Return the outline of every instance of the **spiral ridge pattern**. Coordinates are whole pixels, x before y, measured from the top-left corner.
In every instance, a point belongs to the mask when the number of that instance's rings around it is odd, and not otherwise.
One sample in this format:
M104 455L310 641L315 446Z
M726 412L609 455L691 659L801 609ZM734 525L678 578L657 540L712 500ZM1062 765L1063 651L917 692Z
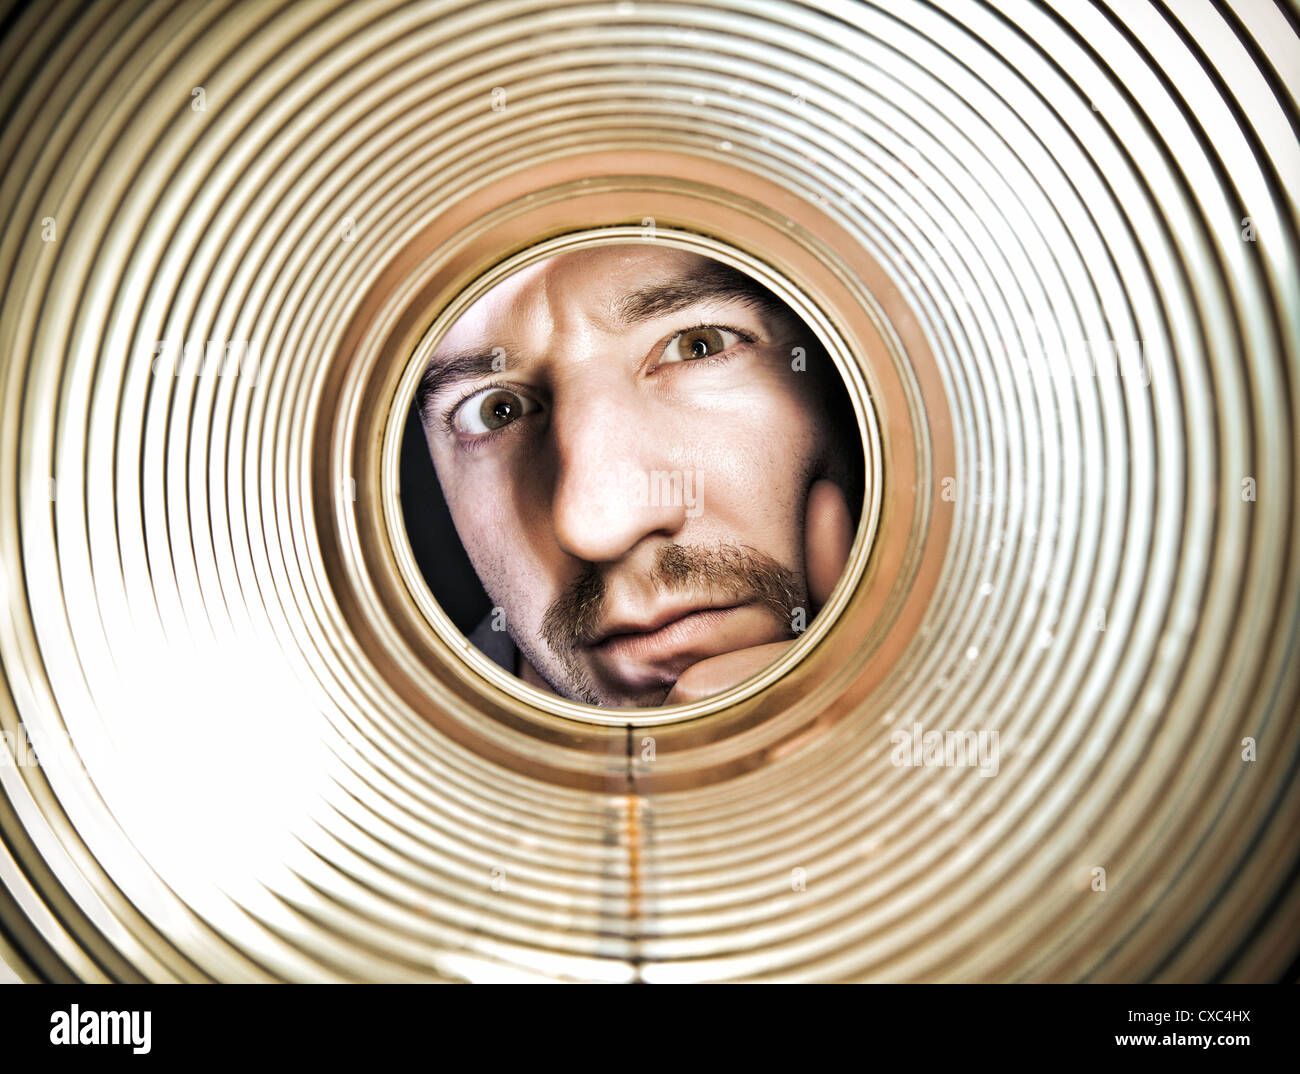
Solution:
M1 623L0 956L23 978L63 980L1271 980L1294 974L1300 923L1297 639L1300 569L1295 513L1300 287L1297 254L1300 97L1295 16L1267 2L688 2L138 3L18 8L0 35L0 265L0 559L7 614ZM883 521L813 653L743 706L643 732L535 713L481 684L403 586L382 418L411 376L409 358L445 301L491 264L578 224L664 227L706 233L787 273L848 339L883 426Z

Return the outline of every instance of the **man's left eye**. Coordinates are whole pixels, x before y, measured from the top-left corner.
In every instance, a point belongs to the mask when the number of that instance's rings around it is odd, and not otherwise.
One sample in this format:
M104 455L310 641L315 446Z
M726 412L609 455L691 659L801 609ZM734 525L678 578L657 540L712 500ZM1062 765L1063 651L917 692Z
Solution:
M741 341L738 334L729 330L713 326L701 326L676 334L665 346L658 365L697 360L713 356L735 345Z

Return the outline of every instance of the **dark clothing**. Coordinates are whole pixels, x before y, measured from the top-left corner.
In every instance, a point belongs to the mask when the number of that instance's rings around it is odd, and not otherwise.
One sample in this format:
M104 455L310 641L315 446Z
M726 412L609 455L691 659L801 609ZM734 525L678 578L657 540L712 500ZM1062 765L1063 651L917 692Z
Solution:
M469 641L473 644L484 654L509 673L518 675L518 650L507 631L492 629L493 612L490 611L480 622L469 636Z

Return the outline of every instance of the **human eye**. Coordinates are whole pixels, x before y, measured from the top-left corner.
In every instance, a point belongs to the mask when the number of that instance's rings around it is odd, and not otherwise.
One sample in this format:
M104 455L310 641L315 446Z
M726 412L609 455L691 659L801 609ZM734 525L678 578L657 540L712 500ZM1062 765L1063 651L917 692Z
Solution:
M711 325L701 325L678 333L667 341L656 364L660 365L703 360L723 353L742 342L753 342L753 337L733 329Z
M540 405L524 394L501 386L492 386L474 392L463 398L451 408L446 420L449 430L466 437L480 437L496 432L523 416L539 410Z

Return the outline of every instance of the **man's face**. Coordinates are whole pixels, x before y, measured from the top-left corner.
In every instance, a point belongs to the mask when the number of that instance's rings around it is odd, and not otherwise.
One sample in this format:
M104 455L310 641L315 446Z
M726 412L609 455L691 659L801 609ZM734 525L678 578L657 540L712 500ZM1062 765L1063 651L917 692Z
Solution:
M523 677L572 699L613 707L660 705L686 668L715 656L789 639L810 618L804 540L810 485L826 466L829 439L816 385L794 348L814 346L792 314L762 298L745 278L697 254L654 246L601 246L559 255L511 276L474 304L442 339L425 376L424 427L430 450L456 529L483 584L521 652Z

